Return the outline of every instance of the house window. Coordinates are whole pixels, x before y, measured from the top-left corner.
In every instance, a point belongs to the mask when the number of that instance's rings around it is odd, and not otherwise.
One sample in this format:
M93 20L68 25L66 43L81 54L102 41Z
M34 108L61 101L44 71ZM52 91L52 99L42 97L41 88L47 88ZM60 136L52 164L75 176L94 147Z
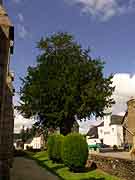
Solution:
M108 131L103 133L106 135L109 135L111 133Z
M103 132L102 128L100 131L101 135Z

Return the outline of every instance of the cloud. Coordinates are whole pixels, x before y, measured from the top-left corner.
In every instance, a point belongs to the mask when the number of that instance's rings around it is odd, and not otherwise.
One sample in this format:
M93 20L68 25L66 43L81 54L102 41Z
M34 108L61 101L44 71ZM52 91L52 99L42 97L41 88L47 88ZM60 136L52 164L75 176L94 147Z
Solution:
M29 129L34 123L34 119L27 119L22 116L17 110L14 110L14 118L15 116L14 121L14 133L19 133L23 126L26 128L28 127ZM15 106L19 105L20 99L18 94L15 94L14 99L13 97L13 102L14 106Z
M118 15L130 13L130 12L135 11L135 0L129 0L128 3L123 2L125 1L119 0L70 0L70 4L75 5L80 5L81 9L81 12L84 13L90 14L93 18L94 17L98 18L97 17L102 21L106 21L112 17ZM64 0L68 3L69 3L69 0Z
M127 104L127 102L131 97L135 97L135 74L131 76L130 74L122 73L124 74L120 73L122 74L115 74L113 80L113 85L116 86L115 91L113 95L114 99L115 99L116 103L117 104L113 105L113 113L118 114L122 113L122 112L126 111L127 107L126 102Z
M18 13L18 18L20 22L24 22L24 17L22 13Z
M103 122L101 119L100 119L96 121L95 120L95 119L88 120L88 119L85 121L81 121L83 122L78 121L79 127L79 131L81 134L85 134L89 131L90 127L97 126Z
M24 39L30 35L28 31L24 25L19 23L18 25L17 23L17 28L18 36L22 39Z
M19 4L23 1L21 0L11 0L13 1L13 3Z
M19 133L23 126L26 127L24 128L31 127L33 125L34 121L34 119L27 119L23 117L20 113L15 110L14 115L15 115L14 124L14 131L15 133Z
M19 105L20 97L19 99L19 94L15 93L15 96L13 96L13 102L14 106L15 106Z
M17 25L17 33L19 37L19 38L24 39L27 37L31 37L32 35L28 30L24 24L25 24L24 21L24 17L22 13L20 11L17 15L17 18L19 21Z

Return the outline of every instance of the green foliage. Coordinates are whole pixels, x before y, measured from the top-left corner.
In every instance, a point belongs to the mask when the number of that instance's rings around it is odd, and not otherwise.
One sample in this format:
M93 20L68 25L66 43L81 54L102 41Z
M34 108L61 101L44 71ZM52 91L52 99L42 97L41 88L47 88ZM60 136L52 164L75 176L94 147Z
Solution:
M103 73L104 63L99 59L93 59L91 58L89 49L83 49L74 39L70 34L64 33L58 33L46 38L42 38L38 44L38 46L40 53L37 59L37 65L34 67L29 67L27 71L27 75L22 79L22 86L20 90L20 98L21 102L18 110L26 117L38 116L39 125L40 123L47 127L60 127L65 133L65 135L70 132L72 127L75 120L75 116L80 119L92 116L90 115L102 116L105 107L111 106L114 102L111 96L114 89L112 86L112 76L104 77Z
M50 135L48 138L47 147L48 155L51 160L53 160L53 151L55 140L55 135L53 134L54 135Z
M113 150L116 151L118 150L118 146L117 145L113 145Z
M53 160L57 162L62 162L62 155L61 151L62 153L62 148L64 137L63 135L56 135L55 138L55 140L53 148L52 157L53 155Z
M36 133L36 129L37 131L36 127L33 126L32 128L27 128L25 131L24 126L21 130L20 135L19 135L23 142L23 143L27 141L29 139L34 137Z
M26 146L26 150L29 151L33 151L33 147L31 146Z
M57 162L61 162L62 161L62 157L61 155L62 149L63 139L64 137L62 135L54 134L52 135L48 138L48 155L50 159Z
M72 134L67 135L64 140L63 144L62 153L63 162L72 170L75 171L79 171L83 169L85 167L87 159L88 159L88 146L85 138L81 135L76 133L72 133Z

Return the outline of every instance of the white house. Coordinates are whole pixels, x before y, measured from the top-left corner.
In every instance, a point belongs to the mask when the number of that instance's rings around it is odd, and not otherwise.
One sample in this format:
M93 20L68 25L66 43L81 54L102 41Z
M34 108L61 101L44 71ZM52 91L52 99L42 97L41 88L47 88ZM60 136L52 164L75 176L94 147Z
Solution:
M93 126L95 125L91 126L87 134L86 138L88 145L93 145L97 143L101 143L99 138L98 137L98 126Z
M14 144L13 142L14 148L20 150L18 149L22 149L23 145L22 139L18 139L14 140Z
M44 145L44 141L42 133L41 135L37 135L33 138L27 140L29 141L26 141L25 145L24 143L24 150L28 149L26 148L28 147L32 147L34 149L41 149Z
M114 115L110 114L112 113L107 113L102 119L102 121L100 125L93 127L92 126L87 134L87 142L88 144L101 143L111 146L115 145L120 146L123 144L123 130L122 121L123 117L122 116Z
M123 130L122 121L123 117L122 116L107 114L107 115L103 117L103 122L105 122L101 124L98 128L98 137L102 143L103 142L105 144L112 146L114 145L121 146L123 143Z

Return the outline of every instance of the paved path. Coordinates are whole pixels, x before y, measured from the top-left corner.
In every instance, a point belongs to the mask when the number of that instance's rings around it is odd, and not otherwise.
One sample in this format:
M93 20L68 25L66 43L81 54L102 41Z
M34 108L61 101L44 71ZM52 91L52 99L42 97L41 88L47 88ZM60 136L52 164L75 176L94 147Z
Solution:
M131 157L129 152L106 152L102 153L89 153L91 154L95 154L107 157L111 157L118 158L131 160Z
M106 153L100 153L100 155L105 156L118 158L131 160L131 158L129 152L116 152L110 153L112 152L108 153L110 152Z
M13 169L11 171L11 180L58 180L60 179L43 168L37 165L35 161L19 157L17 158L15 158L14 161Z

